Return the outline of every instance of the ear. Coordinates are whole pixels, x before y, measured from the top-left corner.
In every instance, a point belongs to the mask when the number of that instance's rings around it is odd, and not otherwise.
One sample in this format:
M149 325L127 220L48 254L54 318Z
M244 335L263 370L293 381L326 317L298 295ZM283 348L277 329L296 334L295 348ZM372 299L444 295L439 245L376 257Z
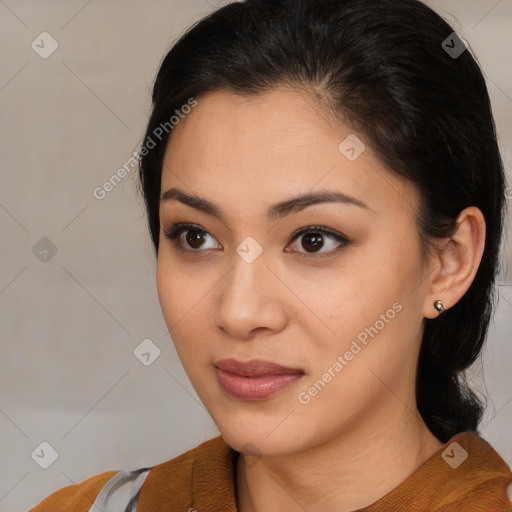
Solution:
M438 250L433 262L433 269L429 276L429 284L423 309L424 317L432 319L437 317L440 313L435 309L434 302L441 299L446 310L456 304L463 296L469 288L474 279L480 264L485 246L486 226L482 212L477 208L473 206L465 209L458 215L456 231L451 238L443 239L437 243Z

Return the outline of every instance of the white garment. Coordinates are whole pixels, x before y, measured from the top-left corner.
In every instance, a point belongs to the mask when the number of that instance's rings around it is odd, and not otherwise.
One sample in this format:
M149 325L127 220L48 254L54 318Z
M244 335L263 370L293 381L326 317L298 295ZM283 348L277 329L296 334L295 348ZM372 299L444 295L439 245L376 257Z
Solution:
M139 470L129 471L119 471L110 478L102 488L88 512L137 512L137 500L139 492L142 487L151 468L144 468Z

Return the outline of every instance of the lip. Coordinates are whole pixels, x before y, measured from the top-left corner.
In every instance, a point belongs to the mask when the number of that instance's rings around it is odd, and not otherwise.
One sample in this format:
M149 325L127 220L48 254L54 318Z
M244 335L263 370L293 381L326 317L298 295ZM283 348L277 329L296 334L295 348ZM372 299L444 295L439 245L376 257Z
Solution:
M242 376L251 377L258 377L266 375L278 375L294 373L294 374L299 373L304 374L303 369L285 367L272 362L259 359L253 359L246 362L242 362L235 359L222 359L213 364L214 366L219 369Z
M233 359L222 359L214 364L220 386L229 396L242 400L251 401L262 400L266 399L285 389L290 387L304 376L304 371L301 369L285 367L272 362L255 359L247 362L243 362Z

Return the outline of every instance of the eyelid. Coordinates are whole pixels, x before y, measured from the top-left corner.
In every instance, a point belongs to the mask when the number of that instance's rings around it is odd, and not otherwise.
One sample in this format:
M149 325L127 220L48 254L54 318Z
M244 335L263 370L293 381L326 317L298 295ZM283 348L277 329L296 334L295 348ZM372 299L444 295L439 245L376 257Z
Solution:
M322 253L310 253L299 251L286 251L300 254L306 257L310 257L317 258L331 256L352 242L348 237L338 232L324 226L316 225L302 226L292 234L287 244L287 246L297 238L306 233L318 233L335 239L340 245L335 249ZM179 240L179 236L184 232L191 230L198 230L208 235L216 240L208 231L199 225L185 222L172 223L168 230L164 230L164 236L178 246L178 249L187 253L205 253L208 249L187 249L182 246Z
M171 224L168 229L164 229L164 234L165 238L171 241L177 248L183 252L191 254L192 253L203 253L207 251L199 249L197 250L187 249L182 246L179 239L182 233L191 230L196 230L204 232L210 236L215 239L207 230L203 228L199 225L185 222L179 222Z
M312 233L319 233L325 236L332 238L337 241L339 245L335 249L325 252L310 253L299 251L286 251L289 252L295 252L304 257L317 259L319 258L332 256L351 243L351 240L346 236L325 226L315 225L301 227L293 233L287 245L288 245L303 234Z
M313 232L319 232L326 235L330 236L334 238L343 240L347 242L350 240L344 235L325 226L317 225L308 225L310 226L305 226L298 229L292 234L290 238L288 243L289 243L299 236L300 236L306 233Z

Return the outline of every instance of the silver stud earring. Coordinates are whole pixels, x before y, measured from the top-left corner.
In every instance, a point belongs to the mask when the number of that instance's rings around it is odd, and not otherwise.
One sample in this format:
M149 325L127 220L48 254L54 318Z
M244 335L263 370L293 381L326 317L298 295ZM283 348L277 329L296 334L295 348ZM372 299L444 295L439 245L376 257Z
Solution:
M439 313L443 313L445 310L445 308L442 300L436 300L434 303L434 307Z

